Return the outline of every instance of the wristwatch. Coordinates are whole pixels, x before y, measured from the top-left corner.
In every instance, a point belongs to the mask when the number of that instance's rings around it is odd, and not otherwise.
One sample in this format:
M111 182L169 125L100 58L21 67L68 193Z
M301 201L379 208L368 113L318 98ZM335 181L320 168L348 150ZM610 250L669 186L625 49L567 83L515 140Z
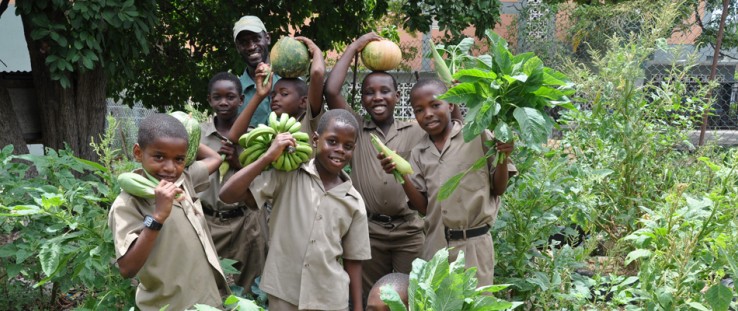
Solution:
M163 224L155 220L152 216L148 215L146 215L144 219L144 226L152 230L158 231L162 228Z

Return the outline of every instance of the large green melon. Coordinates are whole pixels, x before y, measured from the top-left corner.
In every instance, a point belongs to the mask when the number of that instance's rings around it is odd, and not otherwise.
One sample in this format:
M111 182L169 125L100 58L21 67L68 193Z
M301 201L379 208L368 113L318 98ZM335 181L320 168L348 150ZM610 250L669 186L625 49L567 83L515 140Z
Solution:
M270 59L272 71L281 77L286 78L297 78L306 75L309 68L310 60L307 48L304 44L290 37L281 37L272 48L270 54Z
M201 134L201 130L199 122L193 118L190 114L180 111L174 111L169 114L174 117L180 121L184 126L187 132L189 141L187 153L185 161L187 166L193 163L196 157L197 151L199 146Z

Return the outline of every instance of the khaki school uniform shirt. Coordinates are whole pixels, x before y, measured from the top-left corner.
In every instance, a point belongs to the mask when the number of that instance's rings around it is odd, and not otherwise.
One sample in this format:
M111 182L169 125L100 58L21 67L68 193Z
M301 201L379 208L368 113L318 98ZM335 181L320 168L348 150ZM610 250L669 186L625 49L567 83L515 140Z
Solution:
M196 187L201 187L208 184L208 173L204 165L195 161L183 174L178 182L183 186L185 199L180 202L174 202L170 215L166 220L145 263L136 276L140 281L136 293L136 304L142 310L157 310L168 304L170 310L183 310L197 303L215 306L222 306L221 295L218 288L226 289L226 280L221 270L214 246L206 229L206 221L203 215L199 199L194 196ZM155 199L145 199L132 196L125 192L121 192L114 202L109 213L109 225L113 234L117 261L125 254L144 228L143 224L144 216L153 214L155 209ZM143 174L143 169L137 169L134 173Z
M490 177L494 174L495 167L473 171L464 177L451 195L443 201L438 201L437 196L440 188L448 179L472 166L484 153L481 139L477 138L468 143L464 142L461 124L454 120L452 130L449 138L440 152L426 133L421 143L412 150L410 161L415 173L411 179L414 184L419 191L426 193L428 200L426 220L427 233L422 258L430 259L438 249L448 246L445 236L445 227L452 229L470 229L492 224L496 219L499 206L499 197L491 195ZM511 175L517 171L514 165L508 163L508 169ZM494 140L489 130L482 133L487 136L487 140Z
M401 185L395 181L394 175L385 173L377 157L378 153L371 141L370 133L377 135L384 144L405 159L409 159L411 150L421 141L425 133L415 121L405 121L395 120L386 134L371 120L366 120L357 113L353 113L358 123L362 125L358 136L356 148L351 163L351 176L356 188L365 201L368 213L381 214L391 216L406 216L416 213L407 205L407 198Z
M229 169L223 177L222 182L220 180L221 178L219 170L218 170L209 176L210 186L204 191L197 194L201 199L202 207L215 211L226 211L240 208L238 207L244 203L237 203L229 204L220 200L218 195L221 187L236 171L235 169ZM202 134L200 142L206 145L213 150L217 152L223 145L222 140L217 135L217 130L214 124L214 119L209 119L207 122L201 123L201 128ZM243 149L239 146L237 142L234 142L234 146L237 151L235 155L237 157Z
M342 179L346 181L326 192L316 170L314 158L293 172L271 170L264 172L256 178L250 187L258 206L263 206L264 202L271 201L273 208L269 226L271 239L269 251L260 286L263 291L297 306L301 309L334 310L348 308L349 286L349 277L341 265L341 258L356 260L366 260L371 258L365 207L362 198L352 186L351 179L342 171Z

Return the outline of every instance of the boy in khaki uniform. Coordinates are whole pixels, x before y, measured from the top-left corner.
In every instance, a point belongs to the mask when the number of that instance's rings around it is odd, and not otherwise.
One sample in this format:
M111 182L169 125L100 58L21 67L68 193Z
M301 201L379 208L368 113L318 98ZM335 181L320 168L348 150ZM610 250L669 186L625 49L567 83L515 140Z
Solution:
M317 127L317 134L313 136L313 144L317 151L315 158L301 165L297 170L286 172L274 170L263 171L269 164L277 159L288 146L293 146L297 143L289 133L281 133L276 136L266 154L235 174L221 189L220 196L224 202L247 201L259 206L266 201L272 201L273 209L270 221L270 248L260 286L269 296L269 309L277 311L286 310L348 310L349 295L353 301L361 301L361 260L370 259L366 212L362 198L353 187L350 178L342 169L351 159L358 127L352 115L342 110L332 110L324 115ZM354 311L362 310L361 304L354 304Z
M266 259L267 249L267 233L266 218L261 209L246 206L244 202L240 202L233 204L227 204L217 199L221 184L226 181L241 167L238 158L238 152L240 148L229 141L222 139L227 136L238 115L238 109L242 104L244 96L241 92L242 88L238 77L230 73L220 72L213 76L208 85L208 101L215 113L213 118L201 124L202 135L201 143L225 156L225 160L229 165L229 169L223 177L218 171L210 175L210 187L197 195L201 198L203 211L207 220L212 238L219 256L239 261L233 266L241 272L235 276L235 284L243 288L245 293L252 293L251 287L255 279L260 276Z
M421 141L425 133L414 121L394 120L394 108L400 97L394 77L386 72L375 71L366 76L361 85L361 102L370 118L365 118L353 110L340 93L350 63L363 47L371 41L381 39L377 34L370 33L364 35L349 45L334 67L326 82L325 94L329 109L342 109L350 111L360 125L354 159L351 163L351 177L357 189L365 201L368 213L372 259L363 263L363 288L365 296L378 279L387 274L394 272L409 274L412 268L412 261L420 256L424 239L422 219L408 207L406 196L402 188L394 179L392 175L387 175L376 160L377 152L372 145L370 134L375 134L388 147L404 158L408 158L413 147Z
M183 310L199 303L218 307L222 306L221 294L227 292L226 282L217 257L195 189L201 189L208 186L208 175L220 165L220 156L212 150L200 144L197 157L203 160L194 162L185 172L185 159L188 143L188 137L183 125L176 118L163 114L155 114L143 120L139 130L138 143L133 147L136 160L142 163L142 168L133 172L143 175L147 173L161 181L155 189L155 199L148 199L135 197L123 191L112 204L108 221L113 235L117 261L121 275L127 278L135 276L140 280L136 293L136 304L140 310L158 310L166 305L172 310Z
M410 95L411 104L418 122L427 133L423 141L413 149L409 160L415 173L410 177L404 176L406 182L403 186L411 207L426 215L427 234L422 257L428 261L440 248L451 247L449 260L454 261L459 251L464 251L467 267L477 267L477 276L480 286L492 284L494 269L494 248L489 230L496 218L499 206L499 198L505 191L509 177L515 174L516 170L509 160L509 156L513 148L513 143L496 142L495 148L505 155L505 162L490 168L489 163L497 163L495 158L488 162L488 168L471 172L462 179L457 189L445 201L438 201L437 197L440 187L451 177L469 168L485 153L482 141L495 141L488 130L484 132L485 137L465 143L461 132L462 126L459 122L451 119L451 111L454 106L436 98L448 90L441 80L420 80L413 88ZM385 171L390 173L394 167L389 158L380 157Z

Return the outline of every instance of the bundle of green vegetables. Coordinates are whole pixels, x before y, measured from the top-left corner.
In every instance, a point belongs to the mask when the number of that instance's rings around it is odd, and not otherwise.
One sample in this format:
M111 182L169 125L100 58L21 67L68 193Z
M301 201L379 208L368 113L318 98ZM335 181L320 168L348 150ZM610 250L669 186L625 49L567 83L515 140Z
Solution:
M573 85L564 74L544 66L541 60L531 52L514 55L509 51L507 42L489 29L486 33L489 44L488 54L477 56L467 55L473 41L466 40L456 46L452 46L447 50L441 48L432 50L434 63L441 79L452 87L439 98L452 103L465 104L469 110L466 115L463 131L464 140L468 142L474 139L486 129L493 131L495 139L509 143L517 135L524 146L533 150L540 151L550 135L556 122L547 114L546 109L557 107L568 109L575 109L569 98L574 92ZM438 195L440 200L447 198L467 172L485 167L489 152L468 170L451 178L442 188ZM448 51L453 71L449 70L437 50ZM496 154L496 164L503 163L504 155ZM495 150L494 146L489 145L489 150Z

